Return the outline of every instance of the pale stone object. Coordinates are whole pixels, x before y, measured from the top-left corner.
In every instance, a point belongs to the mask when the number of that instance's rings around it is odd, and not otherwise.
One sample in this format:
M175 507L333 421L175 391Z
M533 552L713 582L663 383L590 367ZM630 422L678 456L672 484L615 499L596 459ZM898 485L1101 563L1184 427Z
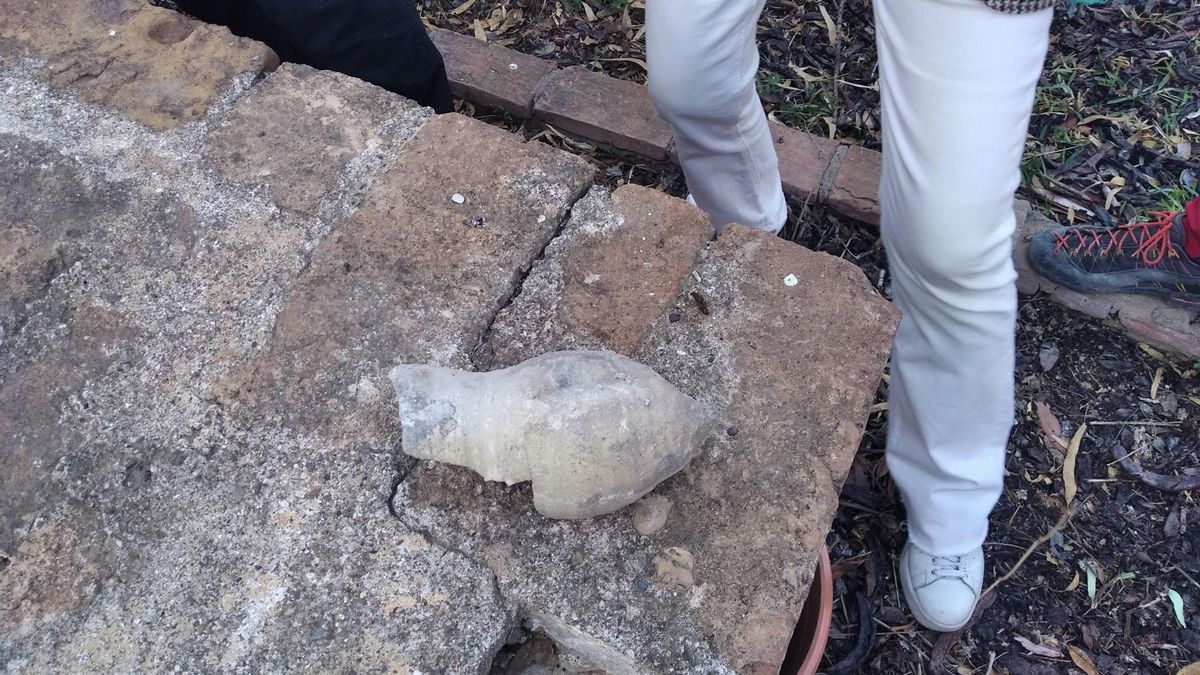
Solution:
M469 467L487 479L512 484L531 480L536 510L553 518L584 518L612 512L634 502L684 466L699 451L708 431L707 416L699 403L680 392L650 368L613 352L597 351L552 352L504 370L477 373L425 365L401 365L390 372L398 397L402 428L402 448L409 456Z

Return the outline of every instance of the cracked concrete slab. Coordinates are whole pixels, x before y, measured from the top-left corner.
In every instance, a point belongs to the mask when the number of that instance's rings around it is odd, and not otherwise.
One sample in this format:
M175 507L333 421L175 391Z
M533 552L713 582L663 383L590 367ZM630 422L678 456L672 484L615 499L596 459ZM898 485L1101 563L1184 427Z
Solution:
M69 7L82 32L55 32L45 16L59 1L15 13L18 32L0 35L0 180L16 188L0 200L4 285L0 290L0 431L22 454L0 501L0 664L15 671L159 671L174 666L204 671L484 672L518 623L545 629L579 662L617 672L758 672L777 668L882 364L894 317L851 266L736 227L705 249L710 226L696 210L648 189L628 188L578 201L593 181L588 162L458 115L434 116L338 77L287 67L261 83L258 48L123 0ZM506 488L400 456L399 426L386 369L403 361L469 367L484 337L502 361L570 345L616 348L644 361L725 420L698 460L639 504L612 515L570 524L535 515L525 486ZM308 163L285 161L306 148L272 141L272 134L316 135L335 150ZM180 45L201 48L204 68L179 70ZM55 62L84 75L73 84L52 77ZM100 92L113 65L131 81ZM574 224L553 240L573 206Z
M282 418L290 427L307 428L344 417L359 406L371 405L385 425L397 422L386 372L399 362L462 366L529 266L547 244L574 201L591 183L593 169L587 162L540 144L531 144L487 124L458 115L444 115L427 122L374 185L358 212L321 244L304 276L296 282L277 321L269 349L240 365L217 383L212 394L223 406L266 418Z
M695 206L643 186L625 185L611 194L598 186L573 206L572 217L561 236L554 240L522 284L520 296L500 313L475 361L476 366L490 369L512 366L529 357L531 350L608 349L629 356L644 339L655 321L674 300L691 273L696 257L713 235L712 223Z
M535 513L528 487L484 482L468 470L421 462L398 488L392 503L403 523L438 542L482 560L497 576L504 595L519 605L527 625L541 629L584 662L613 673L777 672L811 580L812 571L887 359L898 314L852 265L761 233L734 226L707 251L675 302L642 320L649 322L634 355L721 416L720 431L705 443L704 452L680 474L662 483L645 503L667 512L663 522L646 533L639 506L585 521L554 521ZM536 306L543 280L559 276L547 269L571 260L561 252L587 250L569 243L574 236L586 242L592 229L620 222L612 204L576 208L575 216L598 218L596 223L571 222L528 278ZM506 360L527 358L571 338L591 345L597 330L622 324L622 316L597 316L594 323L569 329L546 344L503 345ZM545 325L540 313L517 313L535 333ZM524 305L524 291L511 307Z
M19 187L5 207L5 228L35 233L41 245L22 248L21 260L70 241L75 260L51 279L9 292L25 318L0 342L0 428L27 449L29 469L4 476L23 483L5 490L0 595L0 653L8 670L158 672L165 664L228 672L351 669L364 672L485 672L514 623L515 611L485 566L406 529L388 510L389 496L407 466L399 457L398 423L386 387L370 389L369 363L391 363L397 348L428 359L422 345L450 345L442 357L460 363L592 175L588 164L506 135L499 143L481 123L480 147L510 155L514 172L459 186L472 197L465 206L485 214L491 229L461 239L457 205L420 210L428 195L404 189L443 190L455 174L426 170L424 153L444 143L440 135L403 158L384 157L401 176L426 175L425 182L380 179L381 199L368 196L356 220L335 227L359 202L342 177L316 220L283 211L266 196L207 172L202 154L178 151L198 147L194 133L157 136L112 120L109 112L44 92L16 76L16 83L44 99L3 105L3 182ZM313 398L310 419L293 429L255 419L214 397L214 384L285 336L304 343L303 332L323 329L320 280L340 280L348 261L362 284L350 287L345 328L354 333L370 309L386 324L397 299L384 293L395 269L375 255L394 232L395 206L413 204L412 228L469 246L448 270L463 276L425 282L472 299L461 324L414 320L376 344L381 353L329 351L355 391L329 390L336 402ZM335 425L317 409L348 400L352 403ZM441 131L456 136L475 122L450 118ZM403 236L394 246L421 255L444 249L409 249ZM23 275L30 265L11 264L4 269Z

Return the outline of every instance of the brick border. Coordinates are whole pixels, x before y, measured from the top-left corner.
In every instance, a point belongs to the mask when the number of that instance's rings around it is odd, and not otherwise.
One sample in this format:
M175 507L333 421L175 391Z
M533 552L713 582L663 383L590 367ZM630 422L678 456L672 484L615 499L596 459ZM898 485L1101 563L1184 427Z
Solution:
M442 53L454 94L466 101L501 109L524 120L535 120L603 146L629 152L654 162L672 158L670 128L658 115L645 86L611 77L579 66L560 68L555 63L444 29L431 27L428 32ZM880 223L877 192L880 157L878 152L824 138L772 122L771 127L776 144L785 193L814 204L826 204L841 214L876 226Z

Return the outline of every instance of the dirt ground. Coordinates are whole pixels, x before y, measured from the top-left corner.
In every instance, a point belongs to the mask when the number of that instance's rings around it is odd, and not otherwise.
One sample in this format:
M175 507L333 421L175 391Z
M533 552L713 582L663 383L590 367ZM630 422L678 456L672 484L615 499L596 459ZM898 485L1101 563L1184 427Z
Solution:
M837 574L833 630L824 666L827 673L1011 673L1015 675L1050 673L1175 673L1200 657L1200 510L1188 488L1200 478L1200 363L1173 361L1083 316L1038 297L1022 300L1018 338L1017 424L1010 442L1004 493L995 511L988 543L988 582L1003 577L973 624L959 634L937 635L911 623L896 583L895 560L905 538L903 511L883 461L887 410L874 414L828 541ZM1197 189L1200 130L1200 9L1192 0L1154 0L1127 4L1082 0L1060 8L1027 146L1021 194L1061 220L1106 223L1132 221L1151 209L1178 209ZM773 118L808 131L879 147L878 99L870 9L862 0L769 0L760 24L760 92ZM582 64L620 78L644 80L643 2L623 0L418 0L427 21L562 63ZM889 279L876 233L824 211L793 203L796 216L782 236L855 262L885 294ZM680 196L686 190L678 169L617 157L547 129L530 128L467 105L466 111L595 159L606 167L605 182L648 184ZM1066 491L1075 491L1072 515L1064 519Z

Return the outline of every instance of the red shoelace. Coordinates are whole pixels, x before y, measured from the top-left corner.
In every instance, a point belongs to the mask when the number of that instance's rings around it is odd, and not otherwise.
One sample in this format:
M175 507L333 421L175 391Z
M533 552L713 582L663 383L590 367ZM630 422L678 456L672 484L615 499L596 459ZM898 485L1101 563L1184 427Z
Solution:
M1161 263L1171 250L1171 229L1178 212L1153 211L1148 214L1153 220L1107 228L1069 228L1056 235L1055 253L1067 250L1072 257L1084 254L1107 255L1114 253L1121 255L1127 254L1125 247L1127 243L1137 243L1130 255L1141 258L1142 262L1152 267Z

